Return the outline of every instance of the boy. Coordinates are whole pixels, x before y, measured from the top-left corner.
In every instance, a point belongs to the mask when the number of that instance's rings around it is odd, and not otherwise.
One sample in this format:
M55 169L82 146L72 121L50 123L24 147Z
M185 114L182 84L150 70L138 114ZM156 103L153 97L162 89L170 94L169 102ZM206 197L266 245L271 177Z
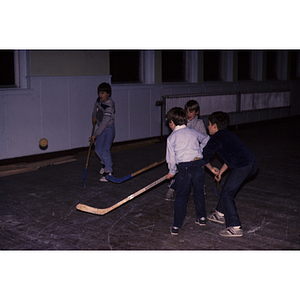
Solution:
M100 159L102 164L105 166L100 169L100 173L102 176L100 179L101 182L106 182L108 181L105 177L106 174L112 175L113 170L112 167L112 162L110 150L113 140L115 136L115 104L111 97L112 92L110 84L103 82L98 87L97 91L99 96L94 104L94 108L92 114L92 122L93 124L97 123L97 127L95 131L93 136L90 138L95 145L95 152Z
M209 136L186 126L187 122L187 116L185 110L181 108L175 107L170 110L166 116L170 129L171 127L172 132L167 140L166 161L168 164L169 174L168 172L167 180L173 178L176 173L176 194L174 206L174 213L171 231L171 235L178 235L179 231L183 224L186 213L186 207L192 185L193 183L193 193L196 212L196 219L195 223L199 225L206 225L206 213L204 193L203 189L204 183L204 162L202 158L202 150L209 140Z
M234 134L227 130L229 123L229 116L223 112L214 112L208 117L209 121L208 130L210 135L210 139L203 151L203 158L209 170L216 175L214 180L220 181L223 173L229 168L229 173L222 189L216 210L213 214L208 217L208 220L222 224L226 224L226 229L220 231L219 234L224 237L239 237L243 236L243 231L235 203L234 198L239 189L245 180L248 179L257 173L258 167L258 161L250 149ZM223 160L224 164L219 171L210 165L209 160L214 153L218 153Z
M205 134L207 134L207 132L204 123L202 119L201 120L199 115L200 111L200 107L197 101L195 100L189 100L185 105L185 109L187 113L187 119L188 117L187 123L187 127L192 128L201 132Z
M207 133L203 120L199 118L200 107L197 101L195 100L190 100L185 104L185 108L187 115L187 127L197 130L201 132L206 135ZM165 196L165 200L167 201L171 201L173 200L176 187L175 186L175 179L176 178L172 179L168 187L170 187L169 188Z

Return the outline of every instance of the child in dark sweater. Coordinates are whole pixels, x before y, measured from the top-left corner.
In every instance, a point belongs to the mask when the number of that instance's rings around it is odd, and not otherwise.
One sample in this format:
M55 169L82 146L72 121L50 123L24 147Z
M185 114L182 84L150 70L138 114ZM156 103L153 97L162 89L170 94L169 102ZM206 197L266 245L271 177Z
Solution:
M215 212L207 218L211 221L226 225L226 229L219 232L220 235L226 237L239 237L243 236L243 231L236 207L234 198L242 184L257 173L258 167L258 162L255 156L249 148L233 133L227 130L229 123L229 116L223 112L215 112L209 116L209 121L208 130L211 137L203 151L203 155L206 166L211 172L215 174L215 180L219 182L221 179L224 172L229 169L228 175L221 192L217 207ZM211 157L215 153L219 154L224 163L220 170L218 170L210 165L209 161Z

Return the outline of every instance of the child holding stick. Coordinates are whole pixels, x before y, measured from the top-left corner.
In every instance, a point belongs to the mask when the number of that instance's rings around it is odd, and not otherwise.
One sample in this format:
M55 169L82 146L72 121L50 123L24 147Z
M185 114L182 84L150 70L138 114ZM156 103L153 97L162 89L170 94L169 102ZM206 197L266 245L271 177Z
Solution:
M179 231L183 224L186 213L186 207L189 197L192 184L193 186L193 192L196 214L196 219L195 223L199 225L206 225L206 211L203 185L204 187L204 174L205 166L202 157L202 150L209 140L209 136L186 126L187 122L187 116L185 110L181 108L175 107L170 110L166 116L170 129L171 127L172 132L167 140L166 160L168 164L169 171L167 179L173 178L176 173L176 195L174 205L174 213L171 231L171 235L178 235Z

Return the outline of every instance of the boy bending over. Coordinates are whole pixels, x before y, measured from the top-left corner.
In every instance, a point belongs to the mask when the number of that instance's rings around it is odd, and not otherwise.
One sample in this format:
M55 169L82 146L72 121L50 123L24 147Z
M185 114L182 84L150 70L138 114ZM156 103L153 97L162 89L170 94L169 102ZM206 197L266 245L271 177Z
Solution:
M248 179L256 174L258 169L258 162L255 156L249 148L234 134L227 130L229 123L229 115L223 112L214 112L209 117L209 121L208 130L211 137L203 151L204 160L209 170L216 175L214 180L220 181L223 173L229 168L229 173L222 189L216 210L213 214L208 217L208 220L222 224L226 224L226 229L220 231L219 234L225 237L239 237L243 236L243 231L236 207L234 198L242 184ZM209 160L214 153L218 153L223 160L224 164L219 171L210 165Z

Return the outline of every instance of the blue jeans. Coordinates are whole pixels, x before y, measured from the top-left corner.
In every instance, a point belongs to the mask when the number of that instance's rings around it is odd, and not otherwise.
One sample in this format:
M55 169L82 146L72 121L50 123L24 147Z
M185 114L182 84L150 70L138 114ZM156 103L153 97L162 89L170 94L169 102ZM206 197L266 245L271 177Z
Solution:
M217 211L223 213L226 221L226 227L236 226L240 226L241 224L237 211L234 198L236 195L239 189L245 181L255 175L258 169L258 165L250 165L240 168L234 169L230 169L229 173L222 189L219 200L217 206Z
M95 151L96 155L100 158L101 162L104 164L104 168L106 172L111 172L113 171L112 166L112 162L110 149L112 145L113 140L115 136L115 124L114 124L107 126L101 134L96 138L95 147Z
M186 208L190 193L193 184L193 191L194 201L196 213L196 218L206 217L206 211L204 193L204 176L205 166L203 160L197 160L192 162L182 163L178 163L178 172L176 176L176 194L174 206L173 227L181 228L186 214Z

